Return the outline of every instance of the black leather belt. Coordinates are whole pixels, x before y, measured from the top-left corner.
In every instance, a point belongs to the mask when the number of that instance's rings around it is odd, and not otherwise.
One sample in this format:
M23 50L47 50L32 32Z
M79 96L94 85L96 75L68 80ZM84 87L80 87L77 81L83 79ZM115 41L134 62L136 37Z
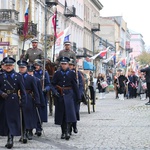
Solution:
M19 92L16 90L5 90L7 91L5 93L9 94L13 94L13 93L17 94Z

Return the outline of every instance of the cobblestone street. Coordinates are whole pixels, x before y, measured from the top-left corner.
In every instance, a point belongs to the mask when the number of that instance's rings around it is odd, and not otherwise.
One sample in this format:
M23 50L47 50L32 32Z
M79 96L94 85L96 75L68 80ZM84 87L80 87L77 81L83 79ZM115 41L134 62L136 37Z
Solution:
M106 98L101 100L97 97L100 95L97 93L96 107L96 112L88 114L87 110L87 106L82 104L81 107L81 119L78 123L78 127L79 133L75 134L73 133L69 141L64 140L60 139L61 130L59 126L54 125L54 121L53 117L49 116L49 122L44 124L44 135L39 138L35 136L33 140L28 142L28 144L22 144L18 142L19 137L15 137L14 142L14 150L30 150L34 149L39 150L45 149L50 150L60 150L58 149L67 150L116 150L150 150L150 141L149 137L150 133L150 106L146 106L145 103L148 101L142 101L138 98L134 99L126 99L123 101L117 100L119 99L114 99L114 92L109 92L111 93L106 94ZM5 149L4 146L7 139L3 137L0 137L0 150Z

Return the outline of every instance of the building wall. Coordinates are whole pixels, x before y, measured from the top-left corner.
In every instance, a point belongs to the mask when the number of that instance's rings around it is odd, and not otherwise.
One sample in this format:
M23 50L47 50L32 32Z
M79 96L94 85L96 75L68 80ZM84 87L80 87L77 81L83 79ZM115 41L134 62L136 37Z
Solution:
M132 58L134 58L140 55L145 48L144 49L144 44L145 44L143 40L143 36L141 34L137 33L130 33L131 35L130 47L133 48L133 52L130 54Z

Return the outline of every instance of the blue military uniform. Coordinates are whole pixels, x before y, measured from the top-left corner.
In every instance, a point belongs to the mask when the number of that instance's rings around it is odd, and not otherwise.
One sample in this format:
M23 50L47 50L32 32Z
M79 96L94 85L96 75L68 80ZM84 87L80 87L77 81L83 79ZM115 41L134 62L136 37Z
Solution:
M19 136L21 133L20 114L20 106L25 106L26 104L26 99L27 99L24 85L22 76L18 73L15 72L15 70L12 70L8 72L4 71L4 72L0 74L0 96L1 94L0 101L0 135L3 136L7 136L8 134L8 140L6 146L8 148L12 148L13 146L13 136ZM5 57L3 60L5 65L12 65L15 61L13 58L9 57ZM21 99L19 99L18 92L19 90L20 92Z
M80 96L81 98L83 94L83 82L82 77L80 71L78 71L74 69L72 70L76 75L77 83ZM75 92L73 98L74 96L74 102L76 114L77 120L80 120L80 112L79 114L80 108L80 103L77 103L76 100ZM78 132L77 127L77 122L73 122L71 128L70 127L70 132L72 132L72 126L75 134L76 133ZM71 65L75 66L75 60L71 59L69 63L69 65Z
M77 102L81 99L77 85L76 74L68 68L67 70L63 70L61 67L60 70L56 71L54 75L52 80L52 84L56 87L60 95L60 97L56 99L55 104L55 124L60 125L61 125L62 130L62 134L61 138L65 138L68 140L70 137L69 135L68 137L69 127L69 123L77 121L75 107L74 103L74 99L73 97L75 92ZM70 59L66 57L62 57L60 60L61 63L68 63ZM64 136L65 133L65 137Z
M27 73L28 72L26 72L22 74L24 81L24 85L26 90L27 96L27 102L25 106L22 110L23 110L24 127L24 133L25 135L23 137L23 143L24 141L26 142L25 138L26 139L27 138L30 140L32 139L31 135L29 134L31 134L32 129L36 128L37 126L37 118L38 120L37 116L36 107L39 107L40 105L39 93L38 92L37 83L35 78ZM27 62L23 60L19 60L17 63L20 69L20 67L27 67L28 63ZM30 137L29 139L28 137L30 135Z
M47 93L50 89L51 90L55 93L56 91L53 87L50 82L50 78L48 73L49 72L45 71L44 82L44 87L43 91L44 97L44 105L42 105L46 107L40 107L39 112L40 112L41 122L47 122L48 120L48 115L47 106L48 102ZM34 72L34 76L38 78L39 80L40 78L41 84L42 86L43 78L43 70L41 69L38 70L35 70ZM39 135L41 135L40 131L41 133L42 129L39 121L37 129L37 135L41 136ZM36 58L34 65L37 65L42 67L42 65L41 60L37 59Z

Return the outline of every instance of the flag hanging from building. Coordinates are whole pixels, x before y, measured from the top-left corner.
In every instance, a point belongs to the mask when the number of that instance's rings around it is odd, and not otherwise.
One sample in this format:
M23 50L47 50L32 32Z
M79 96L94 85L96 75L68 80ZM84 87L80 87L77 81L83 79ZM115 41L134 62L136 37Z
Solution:
M57 30L56 32L57 26L57 11L55 11L52 17L52 22L54 30L54 35L57 39Z
M99 54L100 58L102 58L106 55L107 51L108 50L103 50L105 51L101 51L100 56Z
M25 22L23 27L23 31L24 39L27 35L28 31L28 27L29 13L29 5L28 5L24 16L25 20Z
M105 50L101 51L97 54L89 58L90 59L94 60L96 58L99 56L103 56L104 57L109 49L109 48L108 46Z

